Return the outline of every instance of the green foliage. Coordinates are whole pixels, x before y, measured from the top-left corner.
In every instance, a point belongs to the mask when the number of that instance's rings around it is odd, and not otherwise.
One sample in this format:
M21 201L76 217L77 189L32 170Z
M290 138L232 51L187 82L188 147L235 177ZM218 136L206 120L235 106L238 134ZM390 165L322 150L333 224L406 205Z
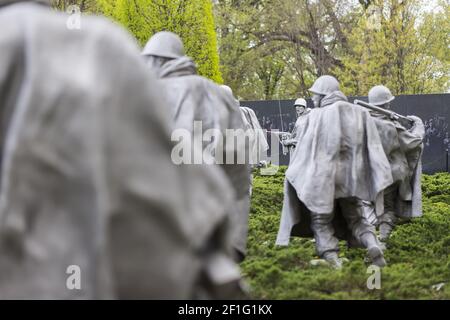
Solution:
M103 13L117 21L130 31L137 39L142 46L148 41L151 36L157 32L165 30L174 32L180 36L183 40L187 55L193 58L197 65L199 74L209 78L218 83L222 83L222 79L219 67L219 59L211 0L136 0L132 1L128 0L97 0Z
M95 0L52 0L50 1L52 8L53 8L58 10L67 12L72 5L78 6L81 12L86 13L96 13L98 9L97 1Z
M320 64L325 70L329 64L329 54L324 52L324 43L313 38L318 35L322 38L327 18L315 19L323 14L320 10L321 5L297 0L264 0L260 1L246 0L239 1L229 0L220 0L215 8L219 38L219 44L222 72L226 83L231 87L237 97L247 100L290 98L295 96L308 94L308 90L316 76L315 66ZM333 38L327 34L326 38Z
M439 195L450 195L450 184L449 179L447 173L438 173L431 176L424 175L422 182L422 189L424 196L429 197Z
M301 238L292 238L289 247L275 247L276 234L278 230L283 197L284 167L274 176L255 176L250 220L248 256L241 266L244 274L251 287L251 294L254 298L265 299L450 299L450 200L450 174L441 173L430 176L423 175L424 216L409 223L400 225L395 229L389 242L386 257L389 265L382 270L381 290L369 290L366 285L369 275L365 258L365 251L361 249L347 249L342 241L340 254L350 260L341 271L337 271L324 267L312 267L309 262L315 257L315 247L311 239ZM431 286L446 283L439 291Z
M346 95L366 95L371 87L378 84L385 84L396 94L418 94L447 92L450 87L449 61L450 57L450 6L447 0L437 1L432 11L427 10L427 0L388 0L354 1L325 0L317 1L292 0L220 0L216 6L216 12L222 68L225 81L240 98L247 100L270 99L292 99L302 96L309 96L308 88L319 75L330 74L337 76Z
M343 68L339 67L335 71L349 95L366 95L371 87L378 84L386 84L394 94L414 94L444 92L448 90L450 84L449 63L450 50L448 34L450 29L449 21L450 13L450 6L443 4L443 12L420 14L421 0L402 1L398 0L380 1L372 1L367 10L360 10L359 18L354 27L348 34L348 40L353 52L342 56Z

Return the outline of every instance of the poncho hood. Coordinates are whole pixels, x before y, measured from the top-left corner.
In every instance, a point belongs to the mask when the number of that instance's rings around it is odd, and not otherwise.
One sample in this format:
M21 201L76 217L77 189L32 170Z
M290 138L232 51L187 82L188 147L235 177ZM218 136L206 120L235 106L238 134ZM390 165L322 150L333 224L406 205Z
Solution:
M347 102L348 100L346 96L340 91L335 91L327 95L322 99L320 103L320 107L325 107L333 104L340 101L344 101Z
M159 76L162 78L183 77L181 76L196 75L197 73L197 69L195 64L193 60L187 56L183 56L183 57L175 59L169 61L163 65L161 71L160 69Z

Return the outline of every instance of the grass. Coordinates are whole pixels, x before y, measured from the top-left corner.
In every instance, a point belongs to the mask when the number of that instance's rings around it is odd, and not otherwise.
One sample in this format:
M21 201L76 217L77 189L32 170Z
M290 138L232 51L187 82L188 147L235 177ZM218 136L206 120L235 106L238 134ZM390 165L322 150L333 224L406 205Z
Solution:
M282 168L275 176L265 176L255 175L250 220L248 251L248 256L241 265L244 275L251 287L251 296L256 299L450 299L450 174L441 173L430 176L423 175L423 204L424 216L397 227L389 240L386 255L388 266L381 271L381 289L368 290L367 279L372 274L367 271L368 264L364 261L365 251L361 249L348 249L342 241L340 254L351 261L344 265L343 269L338 271L322 266L310 266L310 260L316 258L314 244L309 238L292 238L289 247L276 247L275 243L282 207L284 173L286 168ZM434 286L443 283L440 288Z

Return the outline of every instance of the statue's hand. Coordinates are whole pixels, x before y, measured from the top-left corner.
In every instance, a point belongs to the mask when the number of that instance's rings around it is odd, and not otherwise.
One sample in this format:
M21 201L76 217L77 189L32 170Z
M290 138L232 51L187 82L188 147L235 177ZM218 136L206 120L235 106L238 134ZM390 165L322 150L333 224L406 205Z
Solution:
M284 146L295 146L297 143L298 142L294 139L287 139L289 140L284 140L283 143Z
M261 160L261 162L260 160L257 166L259 168L267 168L269 163L265 160Z
M413 123L421 123L422 121L419 117L411 115L410 115L408 116L407 117L407 118L412 120L413 121L415 122Z
M391 120L398 120L399 119L395 114L391 114L390 117Z
M281 136L281 140L288 140L291 136L291 134L289 133L283 133Z

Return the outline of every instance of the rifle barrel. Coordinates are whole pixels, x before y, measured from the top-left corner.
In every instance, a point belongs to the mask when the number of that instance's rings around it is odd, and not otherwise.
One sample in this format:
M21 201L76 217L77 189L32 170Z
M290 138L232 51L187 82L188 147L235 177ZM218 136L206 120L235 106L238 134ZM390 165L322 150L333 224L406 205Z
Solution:
M408 121L408 123L413 124L414 122L413 120L409 118L391 111L387 110L369 103L359 100L354 100L354 104L360 105L367 108L385 115L389 116L393 116L396 118L406 121Z

